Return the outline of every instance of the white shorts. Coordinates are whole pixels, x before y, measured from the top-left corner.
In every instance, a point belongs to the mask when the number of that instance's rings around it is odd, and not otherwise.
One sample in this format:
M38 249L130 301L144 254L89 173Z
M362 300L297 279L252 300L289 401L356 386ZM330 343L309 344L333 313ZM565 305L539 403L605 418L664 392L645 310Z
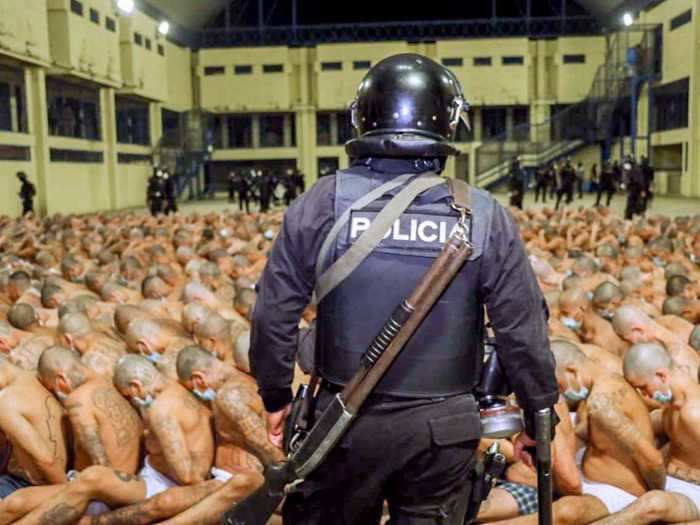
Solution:
M669 476L667 476L665 490L669 492L677 492L689 498L696 506L700 511L700 486L694 484L680 479Z
M582 469L582 463L586 448L584 447L579 450L576 455L576 461L582 481L582 494L597 497L605 506L610 514L617 512L626 507L637 499L634 495L628 493L619 488L612 485L592 481L585 478Z
M219 481L225 483L230 480L234 475L225 470L214 467L212 467L211 472L211 479Z
M139 473L139 475L146 485L146 500L170 488L178 486L178 484L152 467L147 456L145 459L144 466Z

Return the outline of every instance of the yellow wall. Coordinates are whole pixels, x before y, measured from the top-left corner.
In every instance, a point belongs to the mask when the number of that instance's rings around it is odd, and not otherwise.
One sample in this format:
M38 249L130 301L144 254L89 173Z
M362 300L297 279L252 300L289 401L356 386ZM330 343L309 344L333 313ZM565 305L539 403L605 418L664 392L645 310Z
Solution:
M130 16L122 16L119 20L119 36L124 86L118 93L138 95L152 100L165 101L168 97L168 83L164 81L168 76L166 61L166 57L158 54L158 45L165 45L165 39L159 35L157 27L159 22L135 10ZM134 40L136 32L142 36L142 45L137 45ZM151 41L151 50L146 48L146 39Z
M0 0L0 55L3 54L30 61L36 61L47 64L50 60L47 0Z
M192 83L193 79L192 66L192 53L190 49L181 47L168 42L166 46L168 97L164 104L169 109L179 111L185 111L191 109L193 105L193 96Z
M0 207L13 213L18 212L14 173L23 169L37 185L40 210L72 212L143 205L148 165L117 163L118 152L150 155L161 134L160 109L184 111L199 107L214 113L257 112L294 112L295 118L296 146L281 148L221 149L215 152L214 161L295 158L311 183L315 179L319 157L337 157L341 168L348 164L342 146L318 146L316 142L316 112L346 109L367 69L354 69L353 61L377 62L387 56L403 52L418 52L439 61L446 58L461 58L464 65L450 67L462 83L467 97L474 108L505 105L529 105L531 123L548 119L551 105L577 102L589 92L596 71L604 59L605 41L604 37L569 37L542 40L522 38L456 40L420 43L393 42L337 44L295 48L269 47L190 50L170 43L157 34L157 21L137 11L129 16L117 15L113 0L81 0L84 11L82 18L70 11L70 0L0 0L0 62L25 69L29 134L0 133L0 144L31 147L31 162L0 162L0 184L11 189L0 194ZM639 16L641 23L663 23L664 50L662 84L690 76L690 126L686 129L653 134L652 143L662 160L683 157L680 187L685 195L700 195L700 53L692 50L700 48L700 14L695 12L691 23L670 32L669 20L691 7L697 11L700 0L666 1ZM55 74L93 84L100 89L102 140L93 142L47 136L45 76ZM151 146L127 146L116 143L114 95L132 95L150 103ZM50 163L49 152L52 147L104 152L103 164ZM458 145L465 159L447 164L446 175L464 172L469 165L473 177L479 141ZM579 152L573 160L583 159L586 169L599 158L598 148L592 147ZM563 64L565 54L586 54L585 64ZM645 97L641 102L639 134L646 133ZM523 56L523 65L502 65L503 56ZM234 75L235 65L252 65L252 75ZM342 71L323 71L323 62L342 62ZM283 64L282 73L262 73L265 64ZM204 75L205 67L224 66L224 75ZM116 33L105 28L105 15L118 20ZM473 64L474 57L491 57L492 65L479 67ZM90 21L90 7L99 11L99 26ZM134 32L140 33L144 40L141 46L134 44ZM640 140L636 146L646 154L646 144ZM164 45L165 56L158 55L158 45ZM667 187L665 174L661 175L661 188ZM151 50L145 48L145 38L151 40Z
M199 84L200 100L202 108L215 112L264 111L288 110L291 106L292 70L290 65L291 49L284 47L261 47L257 48L213 49L202 50L198 53L195 82ZM263 73L263 64L281 64L285 67L282 73ZM234 75L234 65L252 65L252 74ZM205 76L204 71L206 67L218 67L224 67L224 74Z
M318 109L346 109L354 98L357 88L368 70L354 70L353 61L370 61L372 65L384 58L395 54L408 52L408 44L401 42L389 42L387 43L368 43L319 45L316 49L316 59L313 65L315 86L315 91L317 95L316 105ZM342 62L342 71L323 71L320 65L324 62Z
M108 16L116 21L115 9L112 0L82 0L84 15L80 16L70 11L70 0L48 0L49 31L51 56L53 64L64 72L100 83L118 85L121 81L121 74L119 48L119 37L117 33L107 30L104 17ZM93 23L90 18L90 9L95 9L99 14L99 24Z

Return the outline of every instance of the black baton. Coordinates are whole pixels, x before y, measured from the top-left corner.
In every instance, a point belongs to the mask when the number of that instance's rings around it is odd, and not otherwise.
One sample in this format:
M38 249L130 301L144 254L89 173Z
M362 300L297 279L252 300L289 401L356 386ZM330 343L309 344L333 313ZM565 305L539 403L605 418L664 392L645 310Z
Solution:
M539 525L552 525L553 521L552 509L553 497L552 462L551 451L552 429L552 408L539 410L536 414L537 488L538 492L538 509Z

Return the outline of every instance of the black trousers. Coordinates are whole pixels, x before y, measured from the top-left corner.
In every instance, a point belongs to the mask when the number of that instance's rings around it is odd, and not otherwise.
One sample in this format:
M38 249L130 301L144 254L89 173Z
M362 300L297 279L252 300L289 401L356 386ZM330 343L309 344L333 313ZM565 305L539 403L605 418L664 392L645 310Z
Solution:
M243 212L243 208L245 205L245 209L246 213L250 213L249 207L250 205L249 197L247 193L240 193L239 191L239 210Z
M625 219L632 219L634 215L644 213L643 204L643 200L640 192L634 191L628 192L625 213Z
M160 199L151 199L150 204L150 211L153 216L155 216L160 213L162 212L163 206L163 201Z
M23 216L34 211L33 208L33 201L31 200L22 201L23 210L22 213Z
M539 183L536 185L535 192L535 202L537 203L539 200L540 194L542 197L542 202L546 204L547 194L547 185L544 183Z
M510 200L510 206L512 206L521 209L523 208L523 203L524 193L522 192L516 192L511 195Z
M556 203L555 210L559 210L560 203L563 195L566 195L566 199L565 203L566 205L570 204L573 200L574 188L572 187L564 187L566 188L561 188L557 190L557 198Z
M595 207L600 205L601 196L605 193L607 194L607 202L606 206L609 207L613 196L615 192L615 188L604 188L601 186L599 186L597 192L597 197Z
M471 488L468 475L475 461L475 452L480 434L480 422L476 403L470 394L445 399L398 401L396 397L384 402L368 401L347 433L321 466L299 487L299 491L287 496L283 511L284 525L379 525L384 501L388 502L391 518L390 525L462 525ZM327 405L333 394L323 390L319 403L319 410Z

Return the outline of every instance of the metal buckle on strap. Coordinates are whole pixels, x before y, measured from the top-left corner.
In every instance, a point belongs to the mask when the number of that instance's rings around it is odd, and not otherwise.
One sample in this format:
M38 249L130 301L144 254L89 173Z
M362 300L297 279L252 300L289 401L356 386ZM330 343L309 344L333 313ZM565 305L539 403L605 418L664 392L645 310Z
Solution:
M471 212L467 208L457 205L454 201L450 204L451 208L458 212L460 216L457 223L456 227L453 232L452 235L461 241L466 245L472 247L470 238L471 230Z

